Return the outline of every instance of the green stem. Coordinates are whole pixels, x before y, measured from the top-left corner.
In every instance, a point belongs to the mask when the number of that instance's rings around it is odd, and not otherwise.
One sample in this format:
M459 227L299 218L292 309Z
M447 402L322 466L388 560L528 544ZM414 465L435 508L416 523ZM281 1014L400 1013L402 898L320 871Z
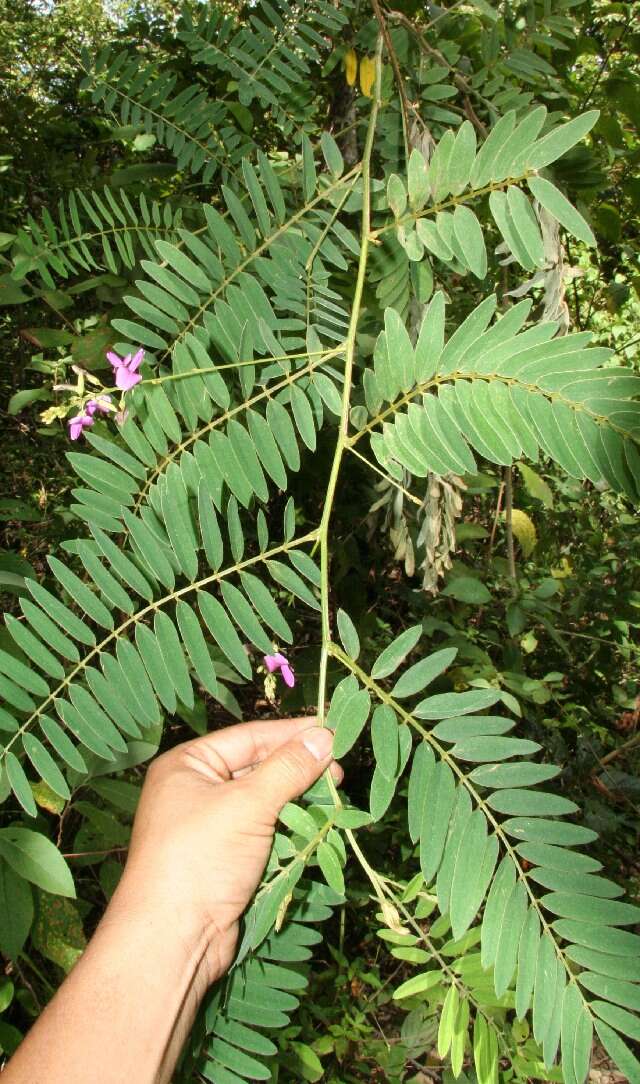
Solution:
M380 236L403 225L415 224L418 219L433 215L452 207L456 207L496 191L500 191L512 185L519 185L529 177L537 175L535 170L528 170L516 177L508 177L503 180L490 183L478 189L472 189L467 192L440 201L420 212L409 213L371 232L370 238L375 240Z
M374 94L362 161L363 199L361 223L361 248L351 315L345 350L345 369L339 430L318 535L320 554L322 637L318 691L318 722L322 726L325 722L326 679L331 635L329 608L329 528L339 473L347 442L351 388L355 356L356 336L362 301L369 244L371 207L370 194L370 166L376 123L380 102L382 37L378 36L376 52L376 77ZM326 778L337 800L337 792L328 772Z

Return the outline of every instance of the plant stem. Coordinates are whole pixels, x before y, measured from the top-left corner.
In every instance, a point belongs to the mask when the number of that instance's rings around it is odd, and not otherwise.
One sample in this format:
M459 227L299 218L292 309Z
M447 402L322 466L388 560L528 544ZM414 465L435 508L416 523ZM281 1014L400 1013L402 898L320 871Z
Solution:
M382 35L393 70L400 102L403 130L406 162L408 163L410 153L409 138L409 114L410 104L407 98L404 80L382 10L377 0L371 0L371 4Z
M403 486L395 479L369 460L363 455L352 445L347 445L347 449L369 467L372 471L376 473L391 485L397 489L411 502L421 508L423 502Z
M363 195L361 241L360 255L352 309L345 349L345 370L339 428L318 535L320 554L322 632L322 646L320 659L317 708L319 725L325 725L326 680L331 634L329 610L329 527L340 468L346 446L348 430L351 388L356 346L356 336L362 301L370 235L370 166L377 116L380 104L382 36L379 34L376 51L376 76L374 94L361 166L363 185ZM336 798L337 792L328 772L326 778Z
M505 496L505 519L507 548L508 570L509 577L515 584L517 577L513 531L513 478L512 467L508 466L505 470L504 482L505 488L504 492Z

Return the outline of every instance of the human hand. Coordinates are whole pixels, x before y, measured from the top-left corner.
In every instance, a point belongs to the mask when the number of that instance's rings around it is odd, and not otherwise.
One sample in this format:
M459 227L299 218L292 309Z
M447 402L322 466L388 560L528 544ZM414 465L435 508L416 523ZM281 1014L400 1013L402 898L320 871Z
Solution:
M342 770L331 758L332 731L314 726L314 717L239 724L179 745L151 762L136 815L126 867L110 911L165 916L167 935L182 938L188 951L202 952L206 983L210 984L231 965L236 945L239 920L258 886L269 855L277 818L283 806L303 793L329 767L335 780L342 779Z

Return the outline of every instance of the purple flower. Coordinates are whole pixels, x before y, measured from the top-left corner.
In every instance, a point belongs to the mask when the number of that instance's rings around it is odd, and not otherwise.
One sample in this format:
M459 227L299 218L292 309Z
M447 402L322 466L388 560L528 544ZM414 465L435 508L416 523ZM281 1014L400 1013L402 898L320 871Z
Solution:
M107 413L111 408L111 398L108 394L92 399L88 400L82 413L69 420L68 424L70 440L75 440L79 439L83 432L84 428L93 426L96 411Z
M78 440L82 434L85 427L89 427L94 424L94 420L92 416L82 413L73 418L70 419L68 423L69 433L70 440Z
M278 652L272 655L268 655L264 656L264 661L268 671L272 673L279 670L284 681L287 686L293 687L295 683L295 677L294 672L287 659L280 653Z
M133 355L130 354L123 358L111 351L107 352L107 358L114 369L116 386L122 391L126 391L130 389L140 382L142 378L137 370L144 358L144 350L140 349Z
M103 395L96 398L88 400L85 406L85 413L91 417L96 413L96 411L107 413L111 410L111 397L108 395Z

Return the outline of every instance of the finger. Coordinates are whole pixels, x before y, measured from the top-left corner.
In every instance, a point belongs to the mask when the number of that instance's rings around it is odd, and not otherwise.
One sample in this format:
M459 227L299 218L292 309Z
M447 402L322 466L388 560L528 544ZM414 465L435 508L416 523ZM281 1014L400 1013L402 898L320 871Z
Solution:
M208 752L223 760L230 774L260 763L282 745L289 741L298 733L315 725L316 716L307 716L287 719L250 722L233 725L203 736L190 743L190 749L195 755L205 759Z
M332 763L333 732L327 728L313 727L304 729L289 741L275 750L252 774L251 787L257 798L275 819L284 805L298 797L312 785Z

